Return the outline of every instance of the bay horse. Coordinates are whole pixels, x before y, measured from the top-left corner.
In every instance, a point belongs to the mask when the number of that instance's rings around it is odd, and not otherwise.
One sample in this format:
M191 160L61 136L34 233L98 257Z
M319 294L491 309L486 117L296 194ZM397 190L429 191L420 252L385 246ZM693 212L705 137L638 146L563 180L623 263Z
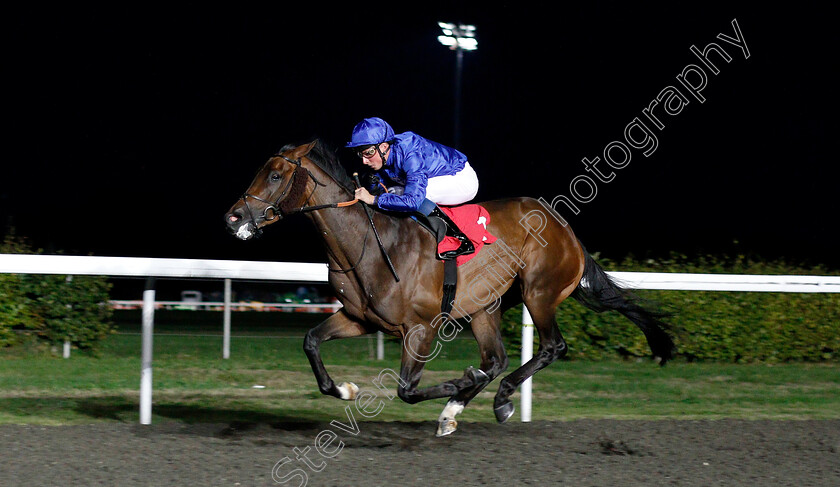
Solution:
M617 310L641 328L653 353L662 364L673 356L674 345L657 315L642 308L627 291L613 282L577 239L569 225L539 200L525 197L481 202L491 217L486 229L498 239L457 268L458 286L448 314L441 311L445 267L436 257L436 237L412 218L375 209L371 219L365 204L354 199L354 184L334 152L316 139L309 144L285 146L263 165L244 194L225 215L227 230L244 241L259 235L264 227L295 213L303 213L314 223L326 246L330 284L343 307L307 333L303 345L321 393L352 401L360 390L353 382L334 383L321 360L320 343L382 331L403 340L397 395L408 404L440 398L450 398L438 419L437 436L448 435L457 429L456 415L481 391L509 366L500 331L501 313L520 302L527 306L539 337L539 347L533 358L502 379L493 402L496 421L505 422L515 411L510 397L522 382L567 353L567 346L554 318L557 306L570 295L594 311ZM431 349L436 337L451 337L464 326L467 321L481 352L479 368L469 367L462 377L419 389L424 364L436 355ZM375 249L371 227L393 264Z

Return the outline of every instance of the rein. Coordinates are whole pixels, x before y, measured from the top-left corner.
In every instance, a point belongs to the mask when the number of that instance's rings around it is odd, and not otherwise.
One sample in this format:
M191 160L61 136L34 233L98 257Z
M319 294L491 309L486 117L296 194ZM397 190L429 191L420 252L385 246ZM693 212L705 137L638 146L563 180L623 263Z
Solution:
M272 157L279 157L297 167L283 189L273 203L267 200L245 192L241 198L255 227L256 220L248 202L248 197L265 204L262 217L266 221L271 221L293 213L301 213L328 208L338 208L347 207L359 203L358 199L343 202L309 206L307 204L319 187L327 187L318 180L309 169L303 167L300 159L292 159L282 154L276 154ZM374 223L368 207L363 204L363 209L369 221L370 225L365 235L362 250L357 262L347 269L333 269L328 267L328 271L346 273L356 268L364 256L369 233L372 229L388 266L398 283L399 277L385 249ZM290 209L286 203L291 200L295 200L305 191L306 181L305 177L301 174L305 171L315 184L315 188L306 198L302 206ZM358 175L354 174L356 186L360 186ZM260 232L259 227L255 231ZM300 173L301 178L297 179Z
M367 240L370 233L371 227L368 227L363 240L361 253L355 264L346 269L337 268L337 269L332 268L328 265L328 271L333 272L341 273L345 274L355 269L361 262L365 254ZM338 260L333 255L333 259L337 261Z

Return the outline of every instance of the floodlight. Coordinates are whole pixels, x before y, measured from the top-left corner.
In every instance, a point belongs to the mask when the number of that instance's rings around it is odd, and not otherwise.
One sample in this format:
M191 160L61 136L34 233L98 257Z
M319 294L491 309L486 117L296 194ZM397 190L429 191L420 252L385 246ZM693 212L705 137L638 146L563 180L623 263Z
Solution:
M450 23L438 22L439 26L444 34L438 37L439 42L453 50L477 50L477 41L475 38L475 26L462 24L457 25Z

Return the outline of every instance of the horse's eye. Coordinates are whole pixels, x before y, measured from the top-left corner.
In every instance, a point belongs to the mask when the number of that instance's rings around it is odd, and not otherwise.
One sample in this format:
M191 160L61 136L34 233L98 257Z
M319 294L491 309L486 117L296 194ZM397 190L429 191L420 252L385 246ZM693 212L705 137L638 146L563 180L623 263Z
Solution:
M270 177L271 181L275 182L280 180L280 175L277 173L272 173Z

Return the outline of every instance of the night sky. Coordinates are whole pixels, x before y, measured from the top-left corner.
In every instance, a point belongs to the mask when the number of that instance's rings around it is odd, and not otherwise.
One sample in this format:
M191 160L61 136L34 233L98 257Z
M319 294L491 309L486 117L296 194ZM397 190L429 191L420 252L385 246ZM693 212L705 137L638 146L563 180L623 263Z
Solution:
M477 201L512 196L554 197L570 194L570 181L587 173L581 159L599 157L611 141L625 141L624 128L636 118L647 122L659 145L647 156L635 148L623 169L597 166L616 174L609 183L596 181L598 193L574 215L560 208L587 249L611 256L716 253L741 253L840 267L836 230L838 209L837 104L837 30L833 14L801 1L775 10L766 4L713 6L707 2L641 7L599 2L550 9L518 3L476 10L424 6L409 10L392 4L381 12L367 2L356 10L218 7L102 7L21 8L7 12L4 20L5 147L0 184L0 214L5 234L11 226L36 247L65 254L322 262L326 259L315 231L301 215L269 228L260 240L241 243L226 232L222 216L247 187L258 167L283 144L318 138L335 148L343 147L354 124L365 117L381 116L399 132L409 130L452 146L455 54L437 42L438 20L476 24L479 50L463 55L460 149L468 155L482 182ZM703 104L691 96L676 115L662 115L663 129L655 129L642 113L668 85L687 91L676 78L688 64L701 64L689 47L703 48L714 41L732 57L729 63L713 56L719 75L708 72ZM716 37L719 33L735 37L732 20L736 18L750 55ZM340 151L349 171L362 169L349 153Z

